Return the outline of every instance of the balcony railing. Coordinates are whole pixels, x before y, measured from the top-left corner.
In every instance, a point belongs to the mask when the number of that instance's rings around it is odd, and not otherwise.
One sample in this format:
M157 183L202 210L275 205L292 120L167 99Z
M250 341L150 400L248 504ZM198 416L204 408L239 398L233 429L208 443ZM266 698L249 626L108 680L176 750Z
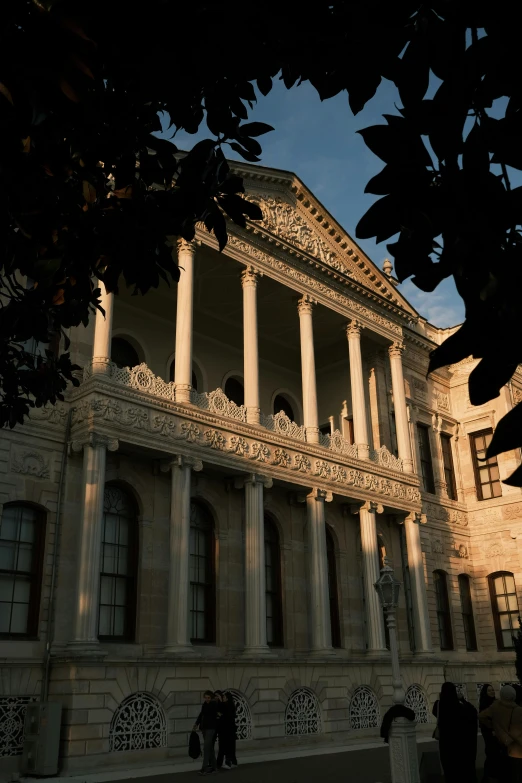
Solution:
M132 388L138 391L157 396L175 402L175 383L167 382L155 375L144 363L131 368L118 368L115 363L109 362L108 372L104 377L113 383ZM223 390L219 388L211 392L198 393L194 389L191 393L192 404L211 413L239 422L247 423L247 412L245 406L239 405L228 399ZM306 441L306 428L295 423L283 412L272 415L261 415L260 424L268 430L281 436L304 442ZM320 434L319 445L333 452L346 457L358 459L358 445L349 443L338 429L330 434ZM403 461L395 456L383 445L380 449L370 451L369 459L382 467L403 472ZM84 368L84 381L93 375L91 366Z

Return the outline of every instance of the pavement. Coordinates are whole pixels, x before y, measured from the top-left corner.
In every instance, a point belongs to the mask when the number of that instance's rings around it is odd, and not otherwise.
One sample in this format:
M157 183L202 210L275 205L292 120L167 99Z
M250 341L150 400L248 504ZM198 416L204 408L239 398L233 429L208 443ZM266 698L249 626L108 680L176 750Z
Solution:
M335 783L341 780L347 783L391 783L389 759L389 747L381 741L348 746L320 747L303 747L263 753L244 752L242 756L240 746L238 756L239 767L207 777L212 780L228 783L223 778L233 778L229 783ZM54 781L64 783L108 783L114 781L124 783L167 783L175 773L175 783L195 783L201 763L199 758L197 761L190 761L121 770L115 770L69 777L47 778L47 783ZM429 738L419 738L417 744L420 765L423 753L438 753L438 743ZM477 758L477 770L481 771L484 755L480 736ZM23 783L37 783L35 778L22 778Z

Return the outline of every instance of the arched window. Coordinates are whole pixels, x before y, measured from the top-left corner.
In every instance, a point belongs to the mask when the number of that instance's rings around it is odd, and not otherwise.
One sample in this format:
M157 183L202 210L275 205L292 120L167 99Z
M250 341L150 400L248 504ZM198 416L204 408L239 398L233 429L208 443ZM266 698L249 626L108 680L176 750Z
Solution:
M269 516L265 515L264 524L265 564L266 586L266 623L267 641L270 646L283 646L282 615L281 574L281 565L279 536L276 526Z
M126 367L133 368L141 363L137 352L133 345L128 340L121 337L113 337L111 343L111 361L116 364L118 368L122 368Z
M124 699L115 712L112 719L109 732L109 750L113 752L158 748L167 746L167 724L164 709L154 695L144 692L137 692Z
M136 589L138 541L137 530L137 509L133 498L118 486L107 485L104 494L104 509L102 539L98 635L101 640L118 640L133 641L135 637L137 591Z
M407 688L404 702L405 706L413 710L415 714L415 719L417 723L428 723L428 704L425 696L420 686L413 684Z
M279 394L274 397L273 412L274 416L282 410L291 421L295 421L295 415L292 406L286 397L280 394Z
M350 702L349 711L349 715L350 729L359 730L378 727L380 720L380 711L378 701L373 691L367 686L360 686L354 692Z
M321 717L319 704L316 696L309 688L299 688L290 696L285 713L285 735L302 735L319 734L321 731Z
M229 689L234 701L235 711L235 724L237 740L239 741L251 739L252 733L252 718L250 708L247 700L242 693L234 689Z
M225 385L224 392L228 399L237 405L240 406L244 405L244 387L242 381L235 377L230 377L226 380Z
M470 580L469 576L461 573L458 577L459 591L465 636L466 648L469 652L477 650L477 644L472 604Z
M173 359L170 364L169 371L169 381L172 382L174 381L175 373L175 359ZM191 380L192 388L196 391L198 391L198 382L196 374L193 369Z
M4 505L0 523L0 637L35 637L38 633L38 627L46 517L45 511L29 504L19 503L10 503Z
M329 598L331 633L331 643L334 648L341 648L341 643L340 616L339 611L338 589L336 567L336 561L334 540L327 524L326 527L326 540L327 558L328 576Z
M192 501L191 506L190 531L190 630L192 642L211 643L215 641L215 570L214 565L215 551L213 529L213 520L207 509L199 503Z
M509 572L499 572L489 576L489 583L491 600L497 643L499 650L514 648L513 635L517 633L519 611L515 583L513 574Z
M453 650L453 639L447 581L447 573L441 570L438 570L433 572L436 600L436 607L439 636L440 650Z

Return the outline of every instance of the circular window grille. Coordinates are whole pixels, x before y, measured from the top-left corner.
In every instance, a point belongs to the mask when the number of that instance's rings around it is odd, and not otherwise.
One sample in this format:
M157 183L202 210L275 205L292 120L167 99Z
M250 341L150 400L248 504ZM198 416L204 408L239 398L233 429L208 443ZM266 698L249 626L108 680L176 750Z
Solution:
M291 695L288 702L285 713L285 735L301 735L318 734L321 730L321 717L319 703L317 698L313 692L305 688L300 688Z
M380 711L378 702L376 697L372 690L366 686L361 686L356 689L350 702L349 714L350 726L354 730L363 729L374 728L378 727L380 719Z
M428 723L428 705L423 692L419 685L413 685L409 686L406 692L404 704L414 711L416 722L420 724L423 723Z
M163 709L155 697L150 694L141 692L132 695L124 699L114 714L111 724L109 737L110 751L116 751L138 750L162 747L167 747L167 731L165 715Z
M230 688L229 691L232 695L234 700L236 715L236 736L238 741L241 741L251 739L252 733L252 720L250 708L246 699L239 691Z

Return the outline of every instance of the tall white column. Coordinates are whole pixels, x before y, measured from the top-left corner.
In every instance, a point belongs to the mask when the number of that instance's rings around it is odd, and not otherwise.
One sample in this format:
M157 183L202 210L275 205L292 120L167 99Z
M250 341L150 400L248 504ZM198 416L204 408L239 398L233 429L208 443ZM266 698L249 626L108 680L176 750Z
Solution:
M243 292L243 329L244 351L244 380L245 404L247 411L247 421L254 424L260 424L259 377L258 335L257 314L257 285L259 274L253 267L247 267L243 272L241 277Z
M110 370L109 365L111 357L112 323L113 319L114 294L106 292L105 284L101 281L97 281L101 291L101 306L106 314L104 315L96 309L94 337L92 360L92 370L93 374L108 374Z
M316 377L313 332L313 319L312 314L314 301L309 295L305 295L299 300L298 308L300 323L300 335L302 379L303 412L307 441L314 443L319 443L319 434Z
M75 610L72 641L68 645L81 649L94 649L98 647L98 624L101 552L106 456L107 450L115 452L118 448L118 441L95 433L89 433L86 440L73 441L72 450L78 452L83 451L82 496L80 511L80 523L78 533L78 550Z
M323 653L332 651L329 594L327 553L326 544L325 512L324 503L332 500L332 493L316 488L306 497L307 511L307 522L309 557L309 578L311 601L311 650L315 653Z
M432 426L429 431L430 447L432 454L432 461L436 494L441 494L443 498L448 498L448 488L445 480L444 465L441 437L442 421L440 414L432 414Z
M177 291L176 334L175 347L175 394L177 402L190 402L190 394L192 387L192 359L193 337L193 299L194 277L194 259L196 247L196 241L188 242L183 239L178 239L178 264L180 268L180 276Z
M392 383L397 440L399 456L403 461L404 472L412 473L413 465L408 420L403 374L402 361L402 354L404 350L404 345L399 342L394 342L389 348Z
M420 535L420 524L426 523L426 516L418 512L412 512L404 518L408 566L409 568L412 593L416 653L432 653L433 649L432 644L429 614Z
M244 488L245 492L245 653L252 655L268 653L266 623L266 585L265 562L264 519L263 490L272 486L272 479L256 474L251 474L235 481L236 488Z
M353 319L347 327L347 333L349 349L350 369L354 435L354 441L358 448L358 458L363 459L369 459L369 443L365 394L360 338L361 332L361 324Z
M203 466L200 460L178 455L172 460L161 465L161 471L171 473L170 538L170 561L167 612L167 629L165 651L169 653L187 652L191 650L189 622L189 579L190 535L191 477L191 471L201 471Z
M377 531L375 513L383 513L383 506L373 501L368 501L359 506L352 506L352 513L359 514L361 538L364 586L368 643L368 653L375 653L386 652L386 646L382 608L377 591L374 586L380 576Z

